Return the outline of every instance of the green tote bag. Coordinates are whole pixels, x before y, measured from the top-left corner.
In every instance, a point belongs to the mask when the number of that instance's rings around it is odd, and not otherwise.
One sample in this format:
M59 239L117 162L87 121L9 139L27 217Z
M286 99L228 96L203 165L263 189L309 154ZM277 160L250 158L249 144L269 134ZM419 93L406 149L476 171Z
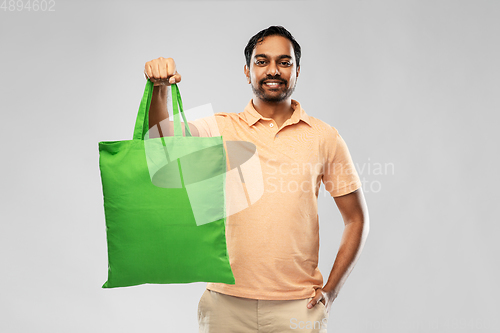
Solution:
M182 108L181 98L177 85L171 86L174 121L174 136L149 138L149 108L153 91L153 83L148 80L139 109L132 140L99 142L99 163L103 192L108 254L108 278L102 288L124 287L149 283L156 284L203 282L235 283L227 252L225 233L225 190L226 156L222 136L205 138L192 136ZM183 136L179 113L184 118L185 136Z

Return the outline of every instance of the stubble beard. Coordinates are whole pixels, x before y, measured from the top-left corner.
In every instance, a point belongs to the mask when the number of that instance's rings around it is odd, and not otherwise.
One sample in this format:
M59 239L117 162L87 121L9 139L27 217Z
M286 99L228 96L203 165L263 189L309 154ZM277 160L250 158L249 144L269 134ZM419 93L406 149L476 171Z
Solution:
M294 85L291 89L287 89L288 85L288 82L284 82L285 88L284 86L285 91L284 91L280 94L275 96L271 96L265 92L263 87L263 82L259 82L259 85L257 89L251 81L251 86L254 93L258 98L266 102L271 103L278 103L283 101L289 98L293 93L297 82L296 81ZM261 81L264 81L268 79L265 79Z

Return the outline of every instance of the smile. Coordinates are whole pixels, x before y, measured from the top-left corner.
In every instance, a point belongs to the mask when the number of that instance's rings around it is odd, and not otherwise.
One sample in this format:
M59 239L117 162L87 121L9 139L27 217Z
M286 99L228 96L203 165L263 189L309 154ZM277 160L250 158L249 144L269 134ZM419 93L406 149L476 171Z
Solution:
M263 84L269 87L277 87L283 84L280 82L266 82Z

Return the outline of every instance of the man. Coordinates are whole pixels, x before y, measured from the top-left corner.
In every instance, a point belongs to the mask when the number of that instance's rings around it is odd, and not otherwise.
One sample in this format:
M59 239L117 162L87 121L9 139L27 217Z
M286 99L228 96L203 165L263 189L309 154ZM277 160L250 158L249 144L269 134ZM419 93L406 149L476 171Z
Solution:
M226 229L228 252L236 283L232 285L209 283L199 303L198 316L200 332L325 332L329 309L359 257L369 230L368 214L359 178L353 165L347 146L335 128L305 113L299 103L291 98L300 72L300 46L284 27L271 26L252 37L245 48L246 64L243 72L253 91L253 98L241 113L220 113L188 123L194 136L222 135L225 143L231 140L250 142L256 145L264 180L264 192L261 198L247 208L228 217ZM318 268L319 235L317 200L321 180L334 199L342 215L345 225L339 250L326 285ZM159 58L145 63L145 75L155 83L150 110L150 128L169 118L166 106L167 86L182 81L172 59ZM162 126L163 135L173 135L173 124Z

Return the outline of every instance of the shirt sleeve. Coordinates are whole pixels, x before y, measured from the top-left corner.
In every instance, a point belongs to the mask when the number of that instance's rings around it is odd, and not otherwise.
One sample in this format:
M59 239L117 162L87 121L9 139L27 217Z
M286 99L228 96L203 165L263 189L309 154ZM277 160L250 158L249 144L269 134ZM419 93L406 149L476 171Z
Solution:
M348 194L360 188L362 185L346 144L345 142L336 129L332 127L333 133L328 139L326 145L327 149L326 154L326 158L324 166L322 180L325 186L325 189L330 193L332 197L336 197Z
M221 116L221 115L217 113L213 115L187 122L193 125L198 129L200 137L208 137L221 136L223 132L223 128L224 122L225 117Z

